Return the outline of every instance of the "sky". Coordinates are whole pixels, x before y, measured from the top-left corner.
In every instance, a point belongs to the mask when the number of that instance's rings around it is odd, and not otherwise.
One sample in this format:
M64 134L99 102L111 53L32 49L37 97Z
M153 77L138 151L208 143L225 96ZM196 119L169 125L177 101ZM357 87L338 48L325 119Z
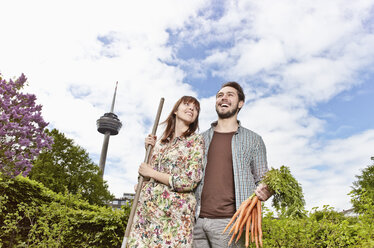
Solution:
M37 96L38 103L43 105L42 113L50 128L56 128L88 152L93 161L98 164L104 136L97 132L96 120L110 110L116 81L118 88L114 110L123 124L119 134L110 138L104 177L111 192L118 198L124 193L133 193L138 174L138 166L145 159L144 137L151 132L160 98L166 98L160 121L165 119L175 102L183 95L197 96L201 104L200 132L206 130L217 117L214 106L216 93L222 84L228 81L237 81L244 87L246 102L238 117L243 126L261 135L266 145L269 169L286 165L302 186L308 210L328 205L340 211L351 208L349 193L356 175L373 162L371 158L374 154L374 41L374 0L317 0L209 1L203 0L113 1L42 1L2 0L0 4L0 73L4 79L16 78L24 73L28 79L28 85L24 90ZM163 126L159 126L157 133L160 138Z

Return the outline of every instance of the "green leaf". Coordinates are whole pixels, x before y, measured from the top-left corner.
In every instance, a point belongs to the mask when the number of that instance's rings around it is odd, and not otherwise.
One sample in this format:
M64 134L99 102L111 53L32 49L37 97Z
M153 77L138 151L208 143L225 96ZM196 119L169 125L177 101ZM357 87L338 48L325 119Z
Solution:
M274 192L272 202L272 206L279 212L281 216L297 217L301 217L305 216L305 202L304 197L301 186L298 182L292 175L289 168L285 166L281 166L279 169L271 168L264 177L263 182L268 186L270 190Z

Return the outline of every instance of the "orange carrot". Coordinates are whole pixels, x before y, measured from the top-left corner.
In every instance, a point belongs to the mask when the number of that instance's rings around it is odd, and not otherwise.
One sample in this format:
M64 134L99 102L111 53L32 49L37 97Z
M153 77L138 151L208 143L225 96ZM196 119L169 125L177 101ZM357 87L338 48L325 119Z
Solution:
M249 201L247 205L247 207L249 203L248 211L251 211L253 209L257 202L258 198L256 195L252 198L252 201ZM239 222L239 225L237 225L235 229L235 233L237 233L239 229L239 226L243 219L244 218L244 214L241 213L238 218Z
M248 198L248 199L244 201L241 205L242 207L238 217L235 222L234 227L233 225L234 229L234 234L237 234L239 230L239 227L241 223L241 221L246 211L247 206L251 203L252 199L250 198Z
M258 242L258 234L257 215L258 217L257 212L257 208L253 210L254 212L255 218L254 222L255 224L254 230L254 234L256 246L256 248L260 247L257 245L259 245Z
M235 222L231 228L229 232L229 235L232 233L235 228L237 223ZM234 234L234 233L233 232L233 234Z
M252 216L251 231L251 242L254 242L254 235L255 221L255 211L252 211Z
M246 206L251 202L251 198L249 198L243 202L239 208L237 212L239 213L239 216L234 223L232 227L229 232L230 235L232 231L234 236L236 233L237 235L238 230L237 226L238 227L240 223L239 220L239 218L242 214L242 213L245 209Z
M244 230L244 225L246 225L245 238L245 247L249 248L249 232L251 232L251 242L255 242L257 248L260 246L263 247L262 232L262 203L255 194L243 201L239 208L229 222L222 233L223 234L232 224L232 226L229 232L232 236L228 244L229 246L234 239L235 235L238 234L235 243L238 242Z
M222 234L225 232L234 221L236 217L237 217L241 210L241 206L235 213L228 224L227 225L223 231Z
M248 208L246 212L246 215L244 217L243 222L242 220L240 227L239 225L239 229L242 229L246 223L248 218L252 215L251 214L252 209Z
M257 208L253 209L253 211L255 218L253 221L255 227L254 228L254 236L256 243L256 248L258 248L258 234L257 219Z
M228 244L229 247L232 242L235 236L235 234L233 234Z
M240 223L239 222L239 217L238 217L234 223L231 229L230 230L229 234L231 234L232 231L234 233L232 234L237 234L238 230L237 226L238 227ZM239 216L242 216L241 215L244 210L244 207L240 210Z
M250 201L246 204L245 204L239 215L235 224L235 233L234 231L235 235L239 230L242 222L243 216L245 216L247 212L247 209L246 209L248 205L249 204L250 204L251 201Z
M258 223L257 227L258 225L258 232L259 242L261 247L263 246L262 237L262 215L261 211L262 209L261 202L259 199L257 205L257 211Z
M242 203L238 210L237 210L233 216L230 221L225 228L222 233L223 234L234 221L235 219L239 214L246 203L246 202L250 200L250 198L248 199ZM230 232L231 234L231 231Z
M237 234L237 238L235 242L236 243L237 243L241 236L243 231L243 229L240 229L238 236Z
M239 232L236 242L238 241L241 236L242 232L243 232L244 228L243 228L247 221L248 217L252 216L251 215L251 210L253 209L247 208L249 209L245 209L244 214L245 212L245 215L242 221L239 226Z
M233 225L234 229L234 234L237 234L239 230L240 220L238 216L238 219L236 221L234 227ZM241 215L244 210L243 208L239 216Z
M250 231L251 217L252 217L251 214L247 220L246 225L245 243L245 247L247 247L248 248L249 244L249 231Z

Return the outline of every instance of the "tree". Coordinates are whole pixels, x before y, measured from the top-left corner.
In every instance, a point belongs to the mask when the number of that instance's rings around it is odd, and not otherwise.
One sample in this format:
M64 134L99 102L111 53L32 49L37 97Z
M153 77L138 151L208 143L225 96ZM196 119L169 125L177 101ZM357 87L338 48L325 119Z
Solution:
M51 150L42 152L34 162L34 166L31 171L30 178L44 184L45 186L58 193L67 191L74 194L81 194L84 199L88 200L89 203L94 204L103 205L108 201L113 199L113 195L108 191L108 187L102 178L100 169L97 165L93 163L88 154L82 147L75 145L73 140L67 138L64 134L59 132L56 128L51 131L47 131L48 134L53 137L54 143Z
M364 169L362 170L362 174L360 175L356 175L357 181L353 182L353 184L351 193L352 197L351 201L356 212L360 213L363 209L362 203L361 199L363 194L365 193L367 198L371 201L372 204L374 204L374 162L373 164L368 166Z
M49 148L52 143L52 139L43 131L48 124L43 119L41 115L42 106L35 104L36 96L32 94L26 94L21 92L27 79L23 73L16 81L11 80L7 81L2 78L0 73L0 171L9 176L13 177L21 174L25 177L30 172L32 165L32 160L45 148Z
M14 178L4 177L0 174L0 247L90 247L103 247L108 248L113 247L120 247L129 215L131 210L130 205L123 205L121 210L117 209L113 209L108 206L99 206L90 204L79 196L68 193L60 194L55 193L40 183L27 177L18 176Z

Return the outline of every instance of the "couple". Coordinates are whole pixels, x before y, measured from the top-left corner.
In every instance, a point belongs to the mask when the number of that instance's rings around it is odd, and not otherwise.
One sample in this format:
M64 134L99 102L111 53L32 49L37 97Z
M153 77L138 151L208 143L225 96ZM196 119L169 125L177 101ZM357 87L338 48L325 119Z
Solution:
M156 136L149 135L145 140L145 145L151 144L153 149L149 165L143 162L139 168L139 173L146 179L150 179L143 186L128 243L128 247L154 247L161 248L188 247L203 248L228 247L229 236L221 234L223 230L241 203L254 192L263 202L272 195L263 184L257 185L267 171L266 150L262 138L255 133L241 126L237 118L238 113L244 104L245 97L241 86L235 82L229 82L222 85L216 96L216 111L219 119L210 128L201 135L194 133L198 127L198 118L200 110L200 104L194 97L185 96L178 100L165 122L166 128L161 139L156 143ZM240 240L237 244L233 244L229 247L244 247L244 240Z

